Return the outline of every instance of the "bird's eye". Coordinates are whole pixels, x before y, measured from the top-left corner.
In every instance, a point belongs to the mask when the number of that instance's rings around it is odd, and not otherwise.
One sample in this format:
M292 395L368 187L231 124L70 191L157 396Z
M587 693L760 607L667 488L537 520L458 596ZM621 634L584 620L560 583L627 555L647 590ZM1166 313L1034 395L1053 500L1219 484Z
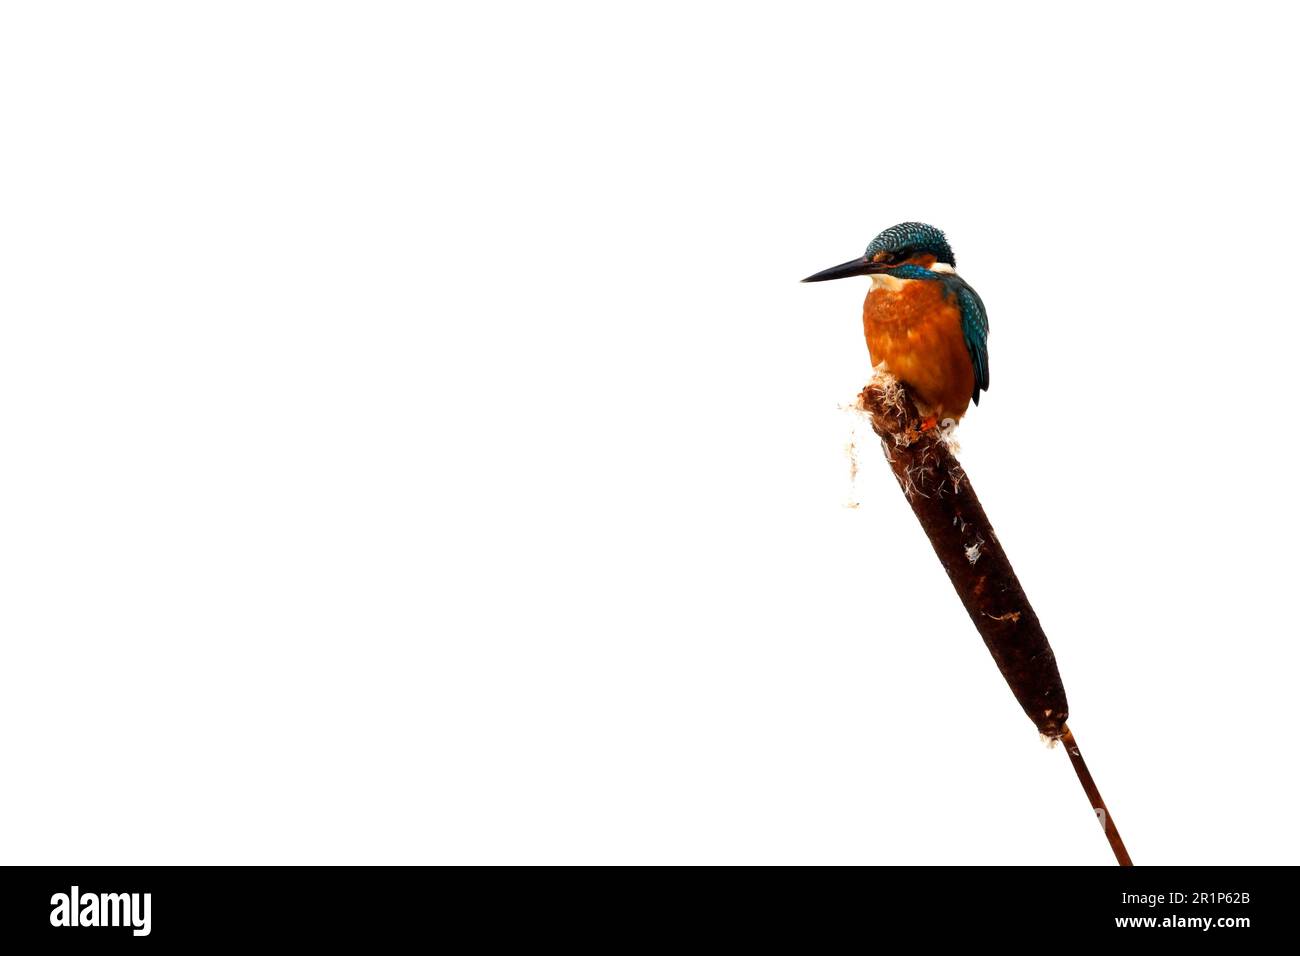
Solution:
M896 250L890 254L890 260L891 264L898 264L904 262L910 257L910 253L906 249Z

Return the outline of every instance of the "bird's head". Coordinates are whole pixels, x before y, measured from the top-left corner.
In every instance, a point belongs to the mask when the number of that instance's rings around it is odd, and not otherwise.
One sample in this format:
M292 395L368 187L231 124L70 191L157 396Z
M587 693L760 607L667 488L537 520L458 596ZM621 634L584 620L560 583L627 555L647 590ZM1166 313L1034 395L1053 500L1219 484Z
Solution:
M908 222L893 226L883 231L870 242L863 256L822 271L806 278L803 282L814 282L863 275L887 274L899 266L910 265L928 269L937 264L942 264L950 269L955 267L955 259L942 231L931 225L915 222Z

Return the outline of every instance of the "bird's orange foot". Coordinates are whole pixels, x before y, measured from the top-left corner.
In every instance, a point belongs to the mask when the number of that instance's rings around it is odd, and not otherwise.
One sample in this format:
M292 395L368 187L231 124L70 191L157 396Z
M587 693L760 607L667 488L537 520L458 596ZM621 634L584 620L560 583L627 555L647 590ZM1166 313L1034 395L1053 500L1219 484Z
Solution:
M934 431L938 425L938 420L936 416L928 416L921 421L918 426L908 425L899 435L900 444L911 445L925 437L929 433Z

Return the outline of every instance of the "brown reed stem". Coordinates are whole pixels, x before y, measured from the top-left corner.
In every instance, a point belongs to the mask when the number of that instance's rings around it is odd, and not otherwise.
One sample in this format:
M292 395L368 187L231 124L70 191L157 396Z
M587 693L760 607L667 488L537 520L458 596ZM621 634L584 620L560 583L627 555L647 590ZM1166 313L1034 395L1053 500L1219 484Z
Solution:
M1018 702L1042 735L1052 740L1064 740L1070 758L1121 865L1133 865L1067 726L1068 703L1052 648L967 476L944 434L937 429L922 431L922 417L906 387L888 375L879 375L859 394L860 407L871 415L872 427L881 439L884 455L970 617Z
M1079 749L1077 742L1068 726L1063 729L1061 739L1080 782L1103 829L1117 861L1120 866L1133 866L1132 861L1109 811Z

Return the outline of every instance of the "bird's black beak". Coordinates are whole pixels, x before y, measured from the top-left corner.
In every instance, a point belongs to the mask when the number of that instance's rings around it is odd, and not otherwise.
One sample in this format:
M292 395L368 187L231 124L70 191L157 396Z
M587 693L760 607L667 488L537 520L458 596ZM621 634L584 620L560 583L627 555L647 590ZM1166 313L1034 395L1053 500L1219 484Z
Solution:
M829 268L803 279L802 282L817 282L856 276L868 275L886 272L892 266L882 262L873 262L864 258L858 258Z

